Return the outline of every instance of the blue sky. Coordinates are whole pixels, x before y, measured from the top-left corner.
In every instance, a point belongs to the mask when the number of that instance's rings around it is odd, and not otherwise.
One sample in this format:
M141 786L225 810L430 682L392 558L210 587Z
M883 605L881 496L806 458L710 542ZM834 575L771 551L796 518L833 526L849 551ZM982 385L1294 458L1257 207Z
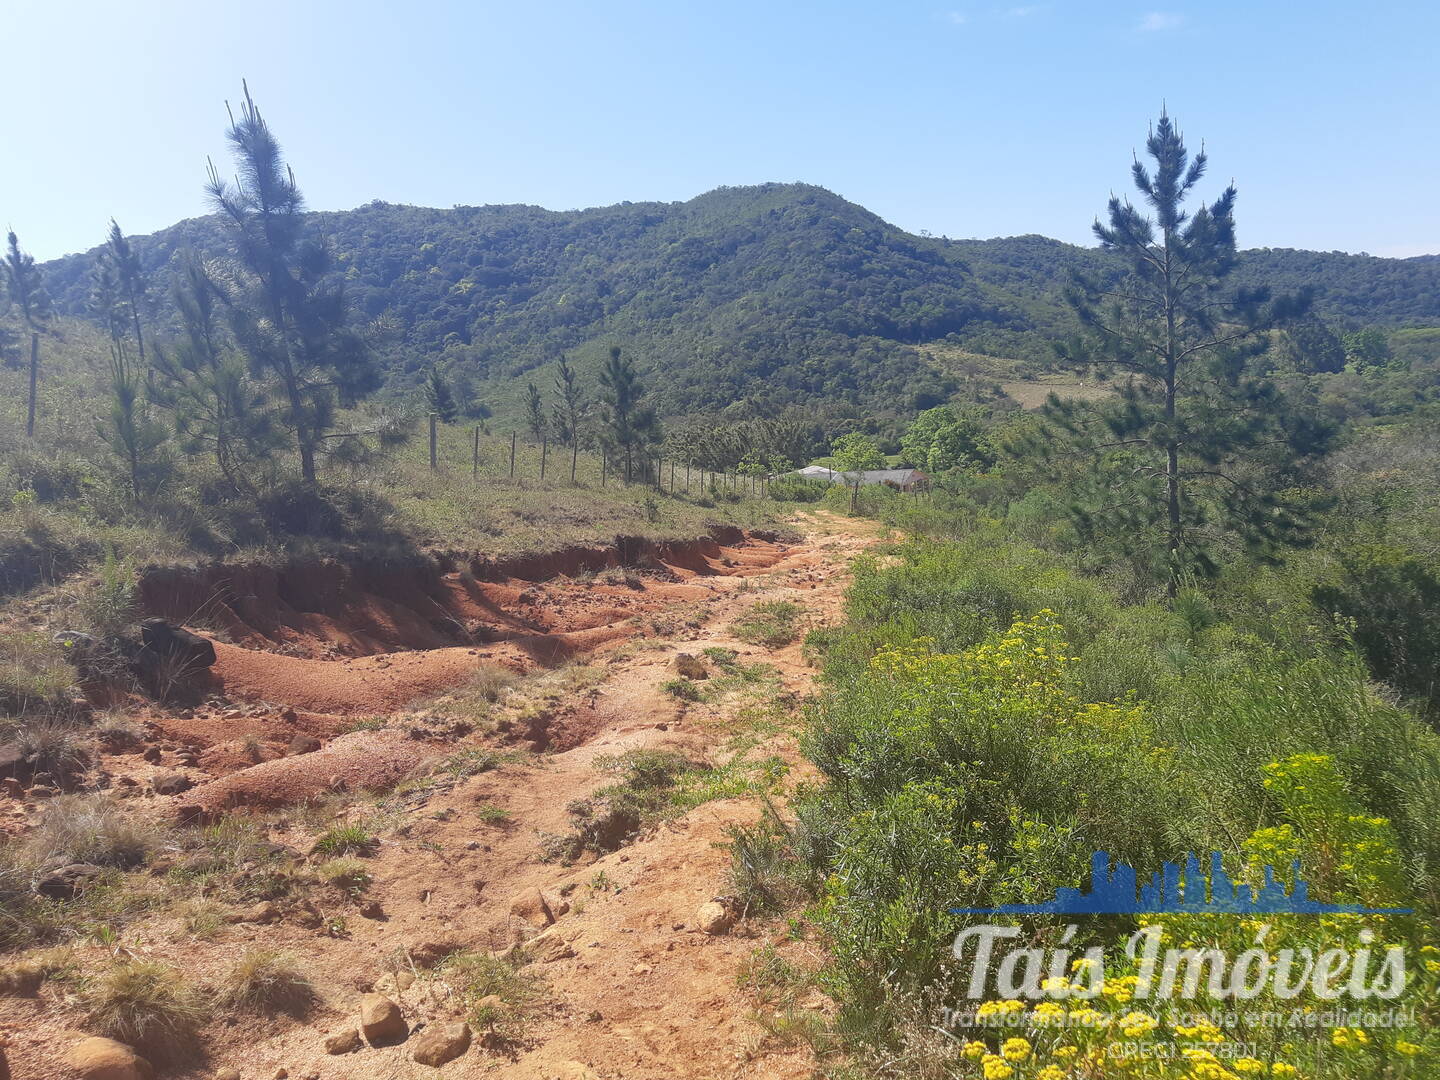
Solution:
M608 2L469 3L269 0L220 5L174 0L4 0L5 97L0 103L0 216L40 258L98 244L112 214L128 232L147 232L205 211L201 188L207 154L224 161L225 98L236 99L243 75L283 143L312 207L347 208L375 199L430 205L525 202L560 209L628 201L686 199L718 185L800 180L821 184L911 230L966 237L1038 232L1081 243L1111 189L1126 186L1129 160L1164 99L1193 146L1205 139L1213 166L1207 193L1234 176L1242 245L1335 249L1393 255L1440 252L1440 3L1060 0L1051 3L887 2Z

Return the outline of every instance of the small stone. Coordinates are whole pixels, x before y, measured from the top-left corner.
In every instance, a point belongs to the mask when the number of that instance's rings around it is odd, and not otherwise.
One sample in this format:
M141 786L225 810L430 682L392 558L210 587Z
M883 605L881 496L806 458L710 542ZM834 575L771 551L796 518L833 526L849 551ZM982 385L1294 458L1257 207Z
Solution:
M152 745L145 750L142 755L143 760L150 763L159 763L162 759L162 752L160 747Z
M541 891L533 886L514 897L510 905L510 913L522 919L532 926L539 928L547 927L555 922L555 916Z
M310 753L319 750L322 744L318 738L304 734L296 734L288 746L288 753L292 756Z
M248 910L244 917L244 921L259 923L270 923L276 921L281 915L279 908L272 901L260 901Z
M359 1032L352 1028L333 1033L325 1038L324 1045L327 1054L338 1055L348 1053L360 1048L362 1044Z
M699 929L708 935L719 936L726 934L733 926L735 922L734 915L722 904L714 900L701 906L696 915L696 923Z
M129 1046L111 1039L99 1037L90 1037L75 1045L65 1056L65 1063L87 1080L150 1080L153 1074L150 1064Z
M412 1058L419 1064L438 1067L464 1054L471 1042L471 1031L464 1021L430 1027L415 1040Z
M155 774L151 779L151 788L156 794L164 796L177 795L193 787L194 783L190 778L180 773L172 771L163 771Z
M361 999L359 1029L367 1041L373 1045L387 1044L401 1041L406 1037L408 1030L399 1006L382 994L368 994Z
M103 868L92 864L78 863L63 867L41 878L34 888L39 895L54 899L72 899L103 874Z
M394 982L397 990L402 992L413 986L416 980L414 973L407 971L398 971L394 977Z
M460 943L447 938L441 938L414 943L408 946L407 951L412 961L421 968L432 968L446 957L463 949Z
M213 1080L241 1080L241 1074L236 1068L220 1068L214 1075Z
M531 961L541 963L550 963L576 956L575 949L553 928L542 933L523 946L523 952Z
M373 920L380 920L385 917L383 909L379 902L374 900L370 900L361 905L359 909L359 913L362 917Z

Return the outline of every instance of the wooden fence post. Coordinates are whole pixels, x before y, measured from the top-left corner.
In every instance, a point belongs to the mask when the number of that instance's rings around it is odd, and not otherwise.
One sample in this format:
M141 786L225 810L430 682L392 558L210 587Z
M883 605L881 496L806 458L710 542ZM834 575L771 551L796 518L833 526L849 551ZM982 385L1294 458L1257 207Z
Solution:
M479 426L476 426L473 431L472 468L472 479L478 478L479 456L480 430Z
M516 449L517 434L513 431L510 451L509 474L512 480L515 475Z
M540 478L544 480L546 469L546 463L548 451L548 437L542 436L542 454L540 470Z
M438 469L437 446L437 425L438 417L437 413L431 412L429 416L429 458L431 471Z

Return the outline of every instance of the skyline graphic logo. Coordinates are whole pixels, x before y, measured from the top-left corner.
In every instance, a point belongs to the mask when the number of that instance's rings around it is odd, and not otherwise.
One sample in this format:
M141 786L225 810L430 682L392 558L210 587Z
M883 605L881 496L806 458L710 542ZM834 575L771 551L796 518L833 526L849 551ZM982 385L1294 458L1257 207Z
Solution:
M1203 872L1199 857L1188 852L1184 867L1168 861L1143 884L1136 869L1121 861L1112 865L1111 853L1096 850L1092 855L1090 889L1058 887L1052 900L1036 904L1013 904L992 908L950 908L951 914L1004 915L1050 914L1184 914L1207 913L1244 914L1413 914L1411 908L1371 908L1360 905L1328 904L1312 898L1298 859L1292 864L1294 886L1289 888L1277 880L1272 865L1264 866L1265 883L1257 890L1247 883L1235 884L1224 869L1221 852L1211 851L1209 873Z

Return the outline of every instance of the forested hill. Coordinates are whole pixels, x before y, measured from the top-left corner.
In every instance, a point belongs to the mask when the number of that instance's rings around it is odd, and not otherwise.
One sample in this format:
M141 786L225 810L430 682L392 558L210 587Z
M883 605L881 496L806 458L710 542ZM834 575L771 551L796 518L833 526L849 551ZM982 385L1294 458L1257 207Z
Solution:
M683 203L633 203L566 213L516 205L430 209L375 202L351 211L314 213L314 224L334 244L353 305L366 316L393 324L391 380L404 386L437 359L466 392L485 398L565 351L591 362L613 340L634 351L667 412L723 409L764 410L823 399L904 411L940 400L952 389L913 346L946 338L978 351L1044 362L1049 340L1070 327L1059 289L1071 268L1101 264L1101 253L1036 236L959 241L911 235L824 189L804 184L718 189ZM1285 289L1315 286L1322 315L1342 326L1440 324L1440 262L1279 250L1246 252L1241 277ZM213 219L193 219L133 242L160 295L164 293L173 259L187 243L208 256L226 255L222 233ZM86 313L94 252L58 260L45 266L51 292L66 313Z

